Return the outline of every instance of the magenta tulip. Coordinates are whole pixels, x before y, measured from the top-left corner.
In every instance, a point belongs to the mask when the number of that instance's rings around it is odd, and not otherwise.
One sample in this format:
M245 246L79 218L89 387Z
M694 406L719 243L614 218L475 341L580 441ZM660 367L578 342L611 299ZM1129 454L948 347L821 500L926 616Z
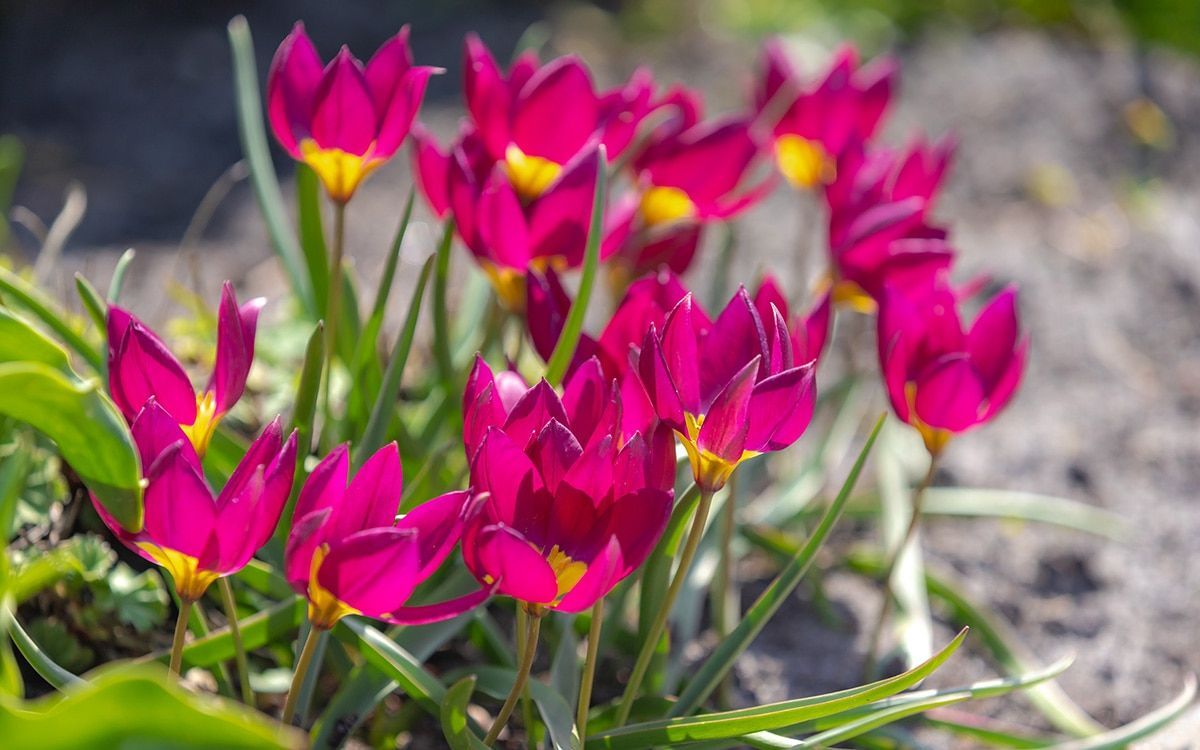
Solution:
M472 467L472 484L481 497L464 532L463 547L465 564L479 580L516 599L537 615L547 608L573 612L584 611L643 563L665 528L673 499L674 449L669 429L661 425L644 436L639 431L623 439L620 427L621 404L617 388L601 376L599 364L593 358L569 380L561 398L544 380L529 389L513 375L493 376L486 364L478 360L467 388L469 402L465 440Z
M183 367L155 333L127 310L115 305L109 306L107 319L109 388L113 401L130 423L153 397L160 407L172 416L187 436L197 454L203 457L219 421L242 396L253 357L258 314L265 303L264 298L255 298L239 307L231 283L224 282L219 308L216 351L213 371L205 390L197 393Z
M840 49L820 82L806 85L777 41L765 44L762 74L754 93L754 106L765 126L772 128L776 161L780 172L797 188L809 188L831 182L836 175L836 165L843 148L854 139L867 140L873 135L887 109L897 74L897 65L889 58L859 68L857 52L849 46Z
M647 334L641 350L638 369L643 386L660 419L676 431L688 454L696 483L706 492L721 489L739 463L760 453L787 448L802 434L811 419L815 395L813 372L816 361L797 360L787 322L778 308L771 305L772 324L768 330L744 287L740 289L710 326L689 295L680 301L666 318L660 334L654 326Z
M106 524L126 546L148 560L166 569L171 575L180 598L186 601L197 601L211 583L244 567L273 533L292 487L297 445L295 432L284 443L278 418L272 422L253 443L219 494L215 498L200 467L200 459L172 414L151 398L133 421L131 429L146 476L144 529L133 535L123 529L93 496L93 505Z
M318 175L332 200L345 204L372 172L391 158L405 140L422 101L429 77L440 69L414 65L408 43L409 30L407 26L380 47L365 66L344 45L336 57L324 66L302 23L298 22L276 51L267 79L267 113L276 138L293 158L308 165Z
M807 315L799 314L791 316L786 298L774 276L768 274L761 282L754 296L754 303L764 326L764 331L768 342L775 338L775 320L772 307L778 310L789 326L793 359L797 362L819 361L829 334L832 317L831 295L825 294L819 299Z
M944 287L914 300L893 287L888 289L878 317L878 344L881 368L890 400L897 416L919 430L931 455L939 454L952 436L990 420L1011 400L1022 378L1030 340L1019 333L1016 288L1007 288L984 307L968 330L964 330L958 312L958 301L952 291Z
M309 619L314 628L330 629L345 615L359 614L397 624L423 624L451 618L485 601L491 592L487 588L438 604L414 606L405 605L414 590L444 562L460 539L469 492L451 492L425 502L400 519L396 518L402 487L401 461L395 442L382 448L364 463L349 483L349 451L346 445L339 446L313 469L298 497L285 553L285 574L292 588L309 599Z

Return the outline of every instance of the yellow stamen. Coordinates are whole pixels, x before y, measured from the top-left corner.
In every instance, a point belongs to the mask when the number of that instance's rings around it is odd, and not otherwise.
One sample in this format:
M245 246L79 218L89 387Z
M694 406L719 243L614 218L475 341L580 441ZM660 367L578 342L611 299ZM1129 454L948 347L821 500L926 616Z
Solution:
M777 138L775 142L775 154L778 167L786 179L796 188L806 189L832 182L836 176L835 165L821 144L794 134L787 134Z
M139 542L138 546L148 554L171 575L180 598L186 601L197 601L202 597L208 587L220 577L219 572L200 569L197 558L172 549L166 548L150 542Z
M349 201L358 187L385 160L370 158L373 147L368 148L366 155L354 155L337 148L323 149L311 139L304 139L300 145L303 160L320 178L332 200L341 203Z
M526 290L524 273L514 268L502 267L487 261L481 261L481 266L495 290L501 305L508 311L519 314L525 312Z
M842 280L833 285L832 298L835 304L866 314L874 314L878 308L876 301L858 284L852 281Z
M697 214L697 207L685 191L675 187L656 186L650 188L643 194L639 209L642 220L648 227L654 227L694 218Z
M556 577L558 585L557 599L561 599L577 585L587 571L586 563L574 560L562 551L558 545L553 545L546 558Z
M215 395L212 391L208 391L196 397L196 418L192 425L181 425L181 429L187 436L198 456L203 458L222 415L216 414Z
M739 464L760 454L754 451L744 451L736 461L731 462L707 450L698 448L699 433L706 415L696 415L685 413L687 435L677 433L688 455L696 484L713 491L721 489Z
M308 586L308 617L313 627L329 630L344 616L361 613L359 611L339 600L333 593L321 586L318 580L319 570L329 551L329 545L323 544L314 551L310 566L310 574Z
M905 384L905 395L909 410L909 422L920 434L930 455L935 457L941 453L953 436L953 432L940 428L932 427L919 418L916 412L916 383L910 381Z
M558 177L563 169L561 165L542 157L527 155L516 144L509 144L506 149L504 165L507 176L514 189L521 198L527 201L532 200L543 194Z

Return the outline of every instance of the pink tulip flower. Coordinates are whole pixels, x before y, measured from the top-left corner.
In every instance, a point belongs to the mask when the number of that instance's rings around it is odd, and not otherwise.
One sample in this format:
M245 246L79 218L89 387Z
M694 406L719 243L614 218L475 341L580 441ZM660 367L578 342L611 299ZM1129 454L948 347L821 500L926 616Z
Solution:
M992 419L1011 399L1022 379L1029 343L1028 336L1020 336L1016 288L1009 287L984 306L969 329L963 329L954 292L944 286L931 294L913 300L891 286L883 298L878 319L878 345L881 368L891 403L898 417L918 429L931 455L939 454L952 436Z
M754 296L754 305L763 323L767 341L775 338L775 318L772 307L779 311L782 319L787 322L790 330L792 352L794 361L799 362L819 361L829 335L832 316L831 294L825 294L816 303L807 315L798 314L793 318L789 312L789 306L780 286L773 275L768 274L761 282Z
M409 30L407 26L380 47L365 66L344 45L333 60L324 66L302 23L298 22L277 50L268 75L266 100L269 120L277 140L293 158L310 166L322 181L331 199L340 203L349 201L361 183L376 169L389 160L402 145L418 111L430 76L441 71L436 68L414 65L408 43Z
M841 151L853 139L869 139L876 131L888 107L897 74L897 63L885 58L860 68L856 51L850 47L840 48L822 79L814 84L805 85L778 42L769 42L764 47L762 74L754 92L754 106L763 125L772 129L776 162L783 176L797 188L809 188L831 182L836 175L836 164Z
M492 591L485 589L437 604L414 606L405 605L414 590L444 562L460 538L469 492L451 492L425 502L400 519L396 518L402 487L401 460L395 442L382 448L364 463L349 483L349 447L340 445L314 468L298 497L285 553L285 575L292 588L309 599L309 620L315 628L330 629L345 615L359 614L400 625L423 624L452 618L484 602Z
M796 357L788 324L778 307L771 305L771 324L768 329L745 289L741 287L710 327L705 325L690 294L682 299L667 317L660 332L653 326L645 337L637 367L641 380L658 417L676 431L688 454L696 483L705 491L720 490L739 463L762 453L787 448L804 432L811 418L815 399L814 360L802 361Z
M567 382L562 398L544 381L528 389L514 373L497 376L479 359L469 381L466 447L471 460L473 487L481 495L463 536L464 561L478 580L519 601L534 614L550 608L574 613L588 608L643 563L665 528L673 500L674 448L669 428L661 426L623 438L619 425L621 404L616 386L601 377L599 364L593 358Z
M253 357L258 314L266 301L261 298L252 299L239 307L231 283L223 284L218 314L217 344L213 372L205 389L197 394L183 367L155 333L130 312L116 305L109 306L107 320L109 389L113 400L127 420L132 422L150 398L154 398L160 407L172 416L189 439L196 453L202 457L220 420L242 396Z
M123 529L93 496L93 504L100 516L122 543L144 558L168 570L181 600L197 601L213 581L241 570L271 537L291 490L297 449L295 432L284 443L278 418L270 423L253 443L219 494L215 498L201 471L199 458L174 416L151 397L134 420L131 429L146 474L144 529L133 535Z

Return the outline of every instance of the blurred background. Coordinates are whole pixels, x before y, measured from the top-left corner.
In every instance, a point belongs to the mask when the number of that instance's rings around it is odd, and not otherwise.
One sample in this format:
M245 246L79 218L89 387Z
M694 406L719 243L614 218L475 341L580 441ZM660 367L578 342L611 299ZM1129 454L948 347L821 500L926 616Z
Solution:
M954 444L938 482L1069 496L1125 516L1129 532L1118 543L1045 527L976 520L938 520L925 535L930 567L949 572L1009 621L1037 658L1047 661L1073 651L1078 661L1061 681L1069 693L1105 724L1128 721L1173 696L1185 672L1200 670L1195 627L1200 618L1200 515L1200 336L1200 4L1194 0L634 0L589 3L450 0L443 2L99 2L83 5L65 0L2 0L0 7L0 172L0 245L27 263L39 262L40 276L67 299L76 269L103 283L126 246L140 251L129 303L151 319L179 313L166 302L172 283L186 279L209 297L226 276L250 292L278 295L282 285L241 168L225 23L243 12L254 33L261 81L276 44L300 18L326 57L344 42L363 58L402 24L411 23L417 62L448 68L432 85L422 117L446 142L460 113L462 37L476 29L502 61L520 44L583 55L605 86L648 64L661 82L682 82L705 91L710 113L741 108L763 37L781 35L805 71L815 76L838 43L851 40L868 56L889 51L903 62L900 92L882 140L898 145L915 132L956 133L961 143L949 189L937 212L963 255L963 277L981 272L1022 287L1022 310L1035 344L1024 391L1000 421ZM740 666L741 688L754 698L771 701L853 683L878 594L855 577L834 574L826 584L843 626L819 619L801 599L783 628L766 632ZM810 242L816 211L783 189L736 224L735 233L746 281L771 266L798 292L821 263L821 249ZM351 208L350 251L366 276L379 263L410 185L408 158L398 158L371 180ZM412 234L402 260L410 270L429 252L433 228ZM1179 748L1200 732L1195 720L1177 731ZM292 164L276 149L276 163L287 182Z

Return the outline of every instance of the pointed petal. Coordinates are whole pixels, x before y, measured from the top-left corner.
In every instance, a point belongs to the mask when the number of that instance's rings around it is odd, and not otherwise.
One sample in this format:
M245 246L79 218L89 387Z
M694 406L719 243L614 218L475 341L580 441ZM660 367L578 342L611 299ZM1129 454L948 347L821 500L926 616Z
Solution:
M526 539L513 529L503 525L495 525L482 530L477 539L480 570L474 571L478 579L487 576L498 583L498 592L522 601L538 603L550 603L557 597L557 578L547 562L531 545Z
M153 397L179 424L190 425L196 420L196 396L191 383L182 366L158 339L139 323L135 322L129 327L109 372L110 389L113 399L127 419L132 420L147 400Z
M479 234L492 262L501 267L514 269L523 273L528 266L531 258L531 245L529 231L519 198L510 183L497 168L492 174L479 199L478 206Z
M449 190L450 170L451 166L449 153L442 150L432 135L419 123L415 123L411 131L413 147L413 165L412 170L416 176L419 187L433 213L440 219L446 216L450 208Z
M763 324L747 292L744 287L739 289L720 314L702 343L699 360L700 404L701 410L706 411L717 395L750 360L757 358L763 363L769 362L770 353Z
M393 526L403 488L401 459L396 442L391 442L382 447L365 462L350 482L331 522L331 533L333 538L343 537L364 529Z
M610 436L605 436L598 441L590 445L570 467L563 479L564 483L577 490L592 501L593 505L598 505L612 492L615 454L615 440Z
M381 617L403 606L420 581L419 547L416 533L410 530L389 527L368 529L358 532L332 544L317 573L317 582L342 602L371 617Z
M750 425L745 444L747 450L758 452L782 450L796 441L805 430L811 420L815 404L814 371L812 362L785 371L761 381L754 387L749 406Z
M268 118L275 136L293 158L301 158L298 142L310 134L314 97L322 76L322 62L302 23L298 22L276 51L268 74L266 103Z
M239 400L244 391L246 380L254 357L254 341L258 314L265 302L264 298L258 298L247 303L239 309L231 282L226 281L223 286L218 313L218 327L216 353L214 368L208 389L214 393L217 414L224 414Z
M427 605L401 606L378 618L396 625L409 626L430 624L454 618L486 602L494 594L494 587L488 587L469 594L439 603Z
M927 425L953 432L961 432L980 422L985 392L977 374L965 355L951 355L934 364L917 379L914 405L917 416Z
M336 148L353 155L364 155L375 139L377 117L360 62L353 57L348 48L344 47L325 69L316 92L312 121L312 135L318 146L324 149Z
M555 391L545 380L541 380L526 392L512 408L504 425L504 431L518 447L525 448L552 418L565 425L570 423L563 405Z
M540 518L540 508L534 509L536 502L535 495L546 494L543 481L534 465L522 450L503 432L493 428L487 434L476 457L472 472L472 483L479 492L490 493L490 507L494 510L497 520L517 529L522 533L535 536L544 529L545 519Z
M1001 379L1011 361L1018 336L1017 295L1015 287L1009 287L1003 291L981 310L967 337L967 349L972 363L980 374L988 391Z
M179 443L184 443L177 449L199 469L200 461L187 437L174 417L170 414L155 400L151 398L137 414L131 425L131 434L138 450L143 472L148 472L158 458L163 452Z
M655 330L652 326L644 340L638 362L638 372L640 380L650 402L659 418L678 431L686 433L684 405L673 382ZM630 411L631 416L637 412Z
M697 440L698 447L728 462L739 461L746 446L746 440L749 428L749 406L760 362L757 357L744 366L715 398L711 407L707 412Z
M181 443L178 449L167 451L159 456L148 470L148 482L145 492L145 523L142 535L156 545L197 558L203 564L214 550L213 541L216 530L216 508L211 492L196 466L186 456Z
M469 33L466 38L463 63L464 79L464 95L468 112L479 131L488 150L496 160L502 157L509 142L509 109L512 96L491 53L475 33Z
M524 85L518 97L512 119L512 140L527 154L535 155L563 164L575 156L597 131L598 102L585 66L575 56L565 56L545 65Z
M576 438L566 426L553 418L542 430L531 446L530 452L548 491L553 494L557 492L559 483L583 453L583 449Z
M620 435L626 438L636 433L646 433L658 422L658 416L642 382L635 369L631 367L624 372L620 379L619 386L621 405Z
M317 465L309 475L298 496L292 518L301 519L319 510L328 509L335 511L339 507L346 492L349 468L349 452L347 443L338 446Z
M597 150L593 147L580 152L575 159L565 165L560 175L541 196L530 205L528 226L530 254L534 257L564 257L569 267L576 267L583 262L595 192L598 165Z
M601 551L589 563L586 571L582 577L554 608L564 612L580 612L592 607L599 598L607 594L622 577L622 572L627 566L623 558L621 546L616 537L612 537Z
M284 559L284 574L291 588L302 596L307 593L311 570L312 557L316 549L326 538L325 530L326 524L332 512L331 508L326 507L304 516L296 515L285 546Z
M671 513L673 492L644 488L636 493L624 496L616 500L611 507L609 525L621 545L624 567L620 572L621 578L629 574L645 561L663 534Z
M417 66L408 71L399 82L386 109L377 110L381 116L376 144L373 153L376 158L388 159L398 150L409 133L419 110L431 76L443 72L441 69L425 66Z
M1010 402L1023 378L1030 342L1027 337L1017 344L1005 370L994 384L991 391L988 395L988 402L982 420L989 420Z
M424 578L432 574L446 559L461 537L466 506L471 496L468 491L457 491L444 494L420 504L395 524L398 529L416 529L421 568L419 577Z

